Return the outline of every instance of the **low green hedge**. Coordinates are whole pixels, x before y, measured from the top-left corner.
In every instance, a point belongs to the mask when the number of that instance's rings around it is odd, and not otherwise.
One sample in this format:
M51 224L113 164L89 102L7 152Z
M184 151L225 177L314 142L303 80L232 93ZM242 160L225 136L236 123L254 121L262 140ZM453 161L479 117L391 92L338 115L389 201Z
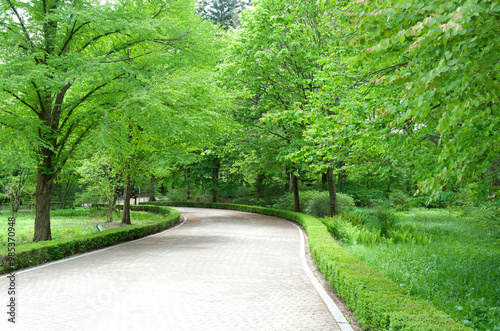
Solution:
M51 261L77 254L140 238L156 233L160 232L172 226L178 222L180 214L178 211L159 206L137 206L133 205L130 210L153 212L163 216L159 221L152 224L140 225L133 225L106 230L82 236L27 244L16 247L15 268L11 268L7 254L7 248L0 250L0 274L2 274L16 270L38 265Z
M318 267L338 294L353 311L360 324L367 330L387 330L430 331L445 330L449 331L462 330L471 330L462 324L453 320L450 316L432 306L428 301L422 300L410 295L406 289L397 285L391 280L383 276L355 258L334 241L325 226L317 219L308 215L294 212L247 205L209 203L158 201L146 203L150 205L179 206L188 207L230 209L258 213L282 218L296 222L303 226L308 236L311 254Z

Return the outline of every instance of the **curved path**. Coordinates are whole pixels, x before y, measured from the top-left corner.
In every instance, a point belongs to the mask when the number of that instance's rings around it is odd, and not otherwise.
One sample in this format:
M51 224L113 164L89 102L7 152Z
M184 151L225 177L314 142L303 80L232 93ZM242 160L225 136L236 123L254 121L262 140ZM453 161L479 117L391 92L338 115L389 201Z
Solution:
M350 330L350 326L333 307L333 315L314 287L303 267L304 261L301 255L301 233L297 226L279 218L226 210L179 208L187 220L184 224L156 235L19 272L16 276L16 323L14 330L239 330ZM8 280L5 276L0 278L2 316L0 330L11 329L6 314Z

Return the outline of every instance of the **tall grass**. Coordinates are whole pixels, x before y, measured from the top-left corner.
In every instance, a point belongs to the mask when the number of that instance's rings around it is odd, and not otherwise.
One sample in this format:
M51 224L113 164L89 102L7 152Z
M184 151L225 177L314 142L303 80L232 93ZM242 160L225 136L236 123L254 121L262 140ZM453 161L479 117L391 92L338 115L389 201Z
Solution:
M437 308L441 309L465 324L479 330L500 331L500 242L497 224L486 219L480 214L463 215L455 211L419 209L408 213L397 213L398 223L387 231L388 239L365 243L361 240L343 239L345 247L350 252L399 284L409 289L412 294L431 301ZM429 239L428 243L411 240L391 240L391 231ZM352 228L351 232L373 231L368 226L356 225L344 220L340 227Z

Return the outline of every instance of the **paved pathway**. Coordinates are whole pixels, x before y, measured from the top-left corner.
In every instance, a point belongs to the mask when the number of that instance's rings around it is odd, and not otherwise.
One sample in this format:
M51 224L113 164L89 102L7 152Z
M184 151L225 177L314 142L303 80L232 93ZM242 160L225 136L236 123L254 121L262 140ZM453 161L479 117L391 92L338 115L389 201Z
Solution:
M0 277L1 320L0 330L205 330L342 330L349 330L349 325L341 320L338 324L312 284L303 268L303 262L300 256L300 233L297 227L287 221L267 216L231 211L185 208L178 208L188 220L183 225L151 237L20 272L16 276L16 325L7 322L8 278Z

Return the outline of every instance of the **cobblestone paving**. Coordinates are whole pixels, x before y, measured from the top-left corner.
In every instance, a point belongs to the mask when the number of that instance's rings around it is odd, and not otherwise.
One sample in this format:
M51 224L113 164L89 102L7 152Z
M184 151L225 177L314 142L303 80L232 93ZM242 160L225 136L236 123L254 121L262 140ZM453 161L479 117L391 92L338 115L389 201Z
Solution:
M250 330L341 330L304 272L300 258L299 231L286 221L271 217L240 212L204 209L179 208L187 219L186 223L172 230L144 239L18 273L16 277L16 324L7 323L7 293L8 281L5 276L0 278L0 285L3 310L0 330Z

